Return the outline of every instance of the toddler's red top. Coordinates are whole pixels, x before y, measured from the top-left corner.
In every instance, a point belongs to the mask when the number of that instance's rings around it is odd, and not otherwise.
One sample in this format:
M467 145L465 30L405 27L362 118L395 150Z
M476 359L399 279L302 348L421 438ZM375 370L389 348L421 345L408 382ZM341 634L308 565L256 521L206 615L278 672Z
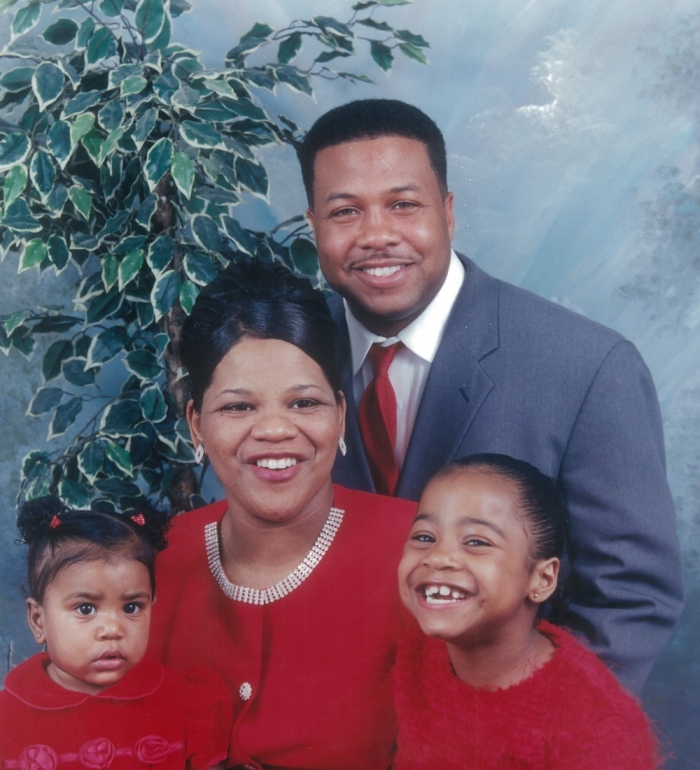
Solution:
M626 693L600 660L562 629L543 621L538 628L553 640L556 649L552 658L525 680L505 689L487 690L474 688L455 677L444 640L426 637L413 625L400 640L394 672L395 699L399 731L394 770L591 770L651 770L657 766L656 740L638 703Z
M49 660L47 654L38 654L13 669L6 677L5 688L0 694L0 756L4 770L118 770L156 767L160 770L183 770L188 759L192 770L206 770L226 757L231 720L231 695L218 676L204 668L193 669L184 675L165 668L154 660L146 658L116 684L95 695L66 690L50 679L45 670Z

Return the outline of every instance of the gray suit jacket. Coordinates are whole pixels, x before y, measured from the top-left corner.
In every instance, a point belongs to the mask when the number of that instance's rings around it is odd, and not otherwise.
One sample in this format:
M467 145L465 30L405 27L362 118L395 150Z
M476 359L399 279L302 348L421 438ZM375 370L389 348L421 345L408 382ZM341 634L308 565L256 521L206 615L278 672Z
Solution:
M426 383L397 490L397 496L417 500L430 477L446 462L474 452L500 452L525 460L559 481L570 509L572 593L566 624L584 636L630 690L639 693L682 608L681 564L672 500L666 479L664 445L659 405L650 373L633 345L613 331L535 295L490 276L460 254L467 272ZM359 431L353 393L350 347L342 300L335 296L329 303L339 329L341 374L348 406L345 457L338 456L333 475L336 482L352 488L374 491Z

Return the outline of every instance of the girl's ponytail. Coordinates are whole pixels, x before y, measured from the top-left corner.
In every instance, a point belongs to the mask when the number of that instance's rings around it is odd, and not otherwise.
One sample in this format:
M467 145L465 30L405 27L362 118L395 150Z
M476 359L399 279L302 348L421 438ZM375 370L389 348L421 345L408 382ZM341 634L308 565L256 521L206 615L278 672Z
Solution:
M61 515L71 511L57 496L49 495L25 503L20 507L17 523L22 542L28 545L33 545L41 539L50 536L53 530L59 526L61 519Z
M122 514L134 528L137 534L141 537L157 552L164 550L167 546L166 534L169 528L173 514L170 510L155 504L148 500L144 503L140 504L138 508L126 511Z

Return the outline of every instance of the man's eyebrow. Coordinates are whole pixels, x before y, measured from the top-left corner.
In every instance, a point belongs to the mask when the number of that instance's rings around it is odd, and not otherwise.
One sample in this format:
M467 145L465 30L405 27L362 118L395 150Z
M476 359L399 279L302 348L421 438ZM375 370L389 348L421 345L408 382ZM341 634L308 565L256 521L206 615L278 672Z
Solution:
M340 191L329 194L325 199L325 202L329 203L338 200L355 200L359 198L359 195L348 192ZM389 188L388 193L396 195L406 192L422 192L423 188L419 185L415 184L407 184L400 186Z
M356 195L348 192L335 192L337 193L332 193L325 198L325 202L331 202L337 200L353 200L360 197Z

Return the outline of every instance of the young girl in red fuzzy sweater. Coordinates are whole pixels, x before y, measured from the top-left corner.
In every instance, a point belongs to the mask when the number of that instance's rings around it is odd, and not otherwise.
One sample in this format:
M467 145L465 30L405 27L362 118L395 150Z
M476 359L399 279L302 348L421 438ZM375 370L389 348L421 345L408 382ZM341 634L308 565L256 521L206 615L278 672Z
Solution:
M566 541L567 512L554 482L530 465L504 455L470 455L444 469L426 487L398 570L402 601L417 620L400 641L394 675L398 733L394 770L575 770L651 770L659 766L656 740L638 703L624 691L605 666L566 631L538 618L538 609L557 592L559 567Z
M123 770L153 767L163 770L223 770L232 719L231 695L216 674L201 667L181 674L145 657L155 585L155 555L166 546L167 513L150 507L132 515L70 509L53 496L25 503L17 520L23 542L29 545L28 570L30 597L27 601L29 623L37 643L46 645L47 652L33 656L9 672L0 695L0 768L11 770Z

